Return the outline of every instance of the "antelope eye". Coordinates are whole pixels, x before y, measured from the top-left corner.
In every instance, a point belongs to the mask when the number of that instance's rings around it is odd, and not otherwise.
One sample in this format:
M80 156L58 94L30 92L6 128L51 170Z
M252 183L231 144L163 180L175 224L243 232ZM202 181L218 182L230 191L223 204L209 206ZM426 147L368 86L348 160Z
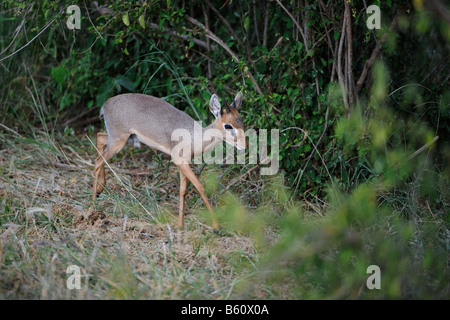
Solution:
M224 128L228 130L233 129L233 127L231 125L227 124L226 125L225 123Z

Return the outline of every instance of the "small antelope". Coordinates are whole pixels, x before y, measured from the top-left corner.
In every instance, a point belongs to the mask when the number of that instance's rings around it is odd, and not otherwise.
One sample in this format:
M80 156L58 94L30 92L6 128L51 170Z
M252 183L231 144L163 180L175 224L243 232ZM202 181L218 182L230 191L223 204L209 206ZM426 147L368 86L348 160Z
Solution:
M107 133L97 133L97 142L98 156L95 161L92 200L96 199L97 195L102 192L106 183L104 166L106 162L124 147L130 135L134 134L138 140L152 148L170 155L174 158L172 151L179 141L172 141L172 133L178 129L187 130L192 138L190 142L194 146L194 128L195 120L185 113L177 109L167 102L155 97L141 94L122 94L109 99L102 108L100 113L104 118ZM191 181L200 194L211 215L213 228L217 230L219 226L213 210L206 195L202 184L191 169L189 164L192 158L197 155L211 149L221 141L225 141L240 150L248 148L244 130L244 124L239 114L238 109L242 104L243 97L242 92L239 92L230 106L222 109L217 95L213 94L210 99L209 108L215 117L213 123L202 129L202 133L209 129L216 129L220 133L219 137L206 142L202 140L200 144L201 148L191 148L191 154L178 154L176 164L180 170L179 218L177 223L181 228L184 224L184 200L187 184L186 178Z

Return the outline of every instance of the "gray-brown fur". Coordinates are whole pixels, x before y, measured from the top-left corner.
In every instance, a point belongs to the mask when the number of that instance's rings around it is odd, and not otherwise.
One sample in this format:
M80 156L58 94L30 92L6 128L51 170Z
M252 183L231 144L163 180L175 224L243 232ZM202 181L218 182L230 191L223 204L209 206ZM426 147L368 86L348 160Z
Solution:
M191 138L191 146L193 146L195 123L193 118L161 99L143 94L122 94L109 99L100 110L104 118L107 133L97 133L97 150L99 155L95 161L94 170L94 180L92 197L93 201L103 189L106 183L104 171L104 166L107 161L124 147L130 135L134 134L139 140L152 148L172 155L172 150L179 141L172 141L172 133L177 129L184 129L190 132ZM191 157L181 154L182 162L174 162L180 168L180 187L179 226L183 226L184 216L184 200L187 180L191 181L199 192L211 214L213 228L218 229L218 223L204 190L203 186L189 166L189 161L195 153L204 151L207 146L211 147L223 140L239 148L246 148L246 142L243 122L237 110L242 104L242 93L238 92L232 107L228 107L225 113L222 109L218 98L214 93L210 100L210 109L216 118L212 124L202 129L202 133L209 128L218 129L221 135L212 142L206 142L202 140L201 151L191 147ZM233 128L223 128L231 124Z

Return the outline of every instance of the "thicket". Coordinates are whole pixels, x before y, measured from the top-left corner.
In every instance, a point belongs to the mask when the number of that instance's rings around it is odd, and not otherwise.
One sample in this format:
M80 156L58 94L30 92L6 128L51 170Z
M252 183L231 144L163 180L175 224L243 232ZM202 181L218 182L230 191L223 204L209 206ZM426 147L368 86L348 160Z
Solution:
M226 104L241 89L244 95L243 119L248 129L280 129L280 163L283 174L282 183L289 191L275 191L283 215L275 220L280 224L281 238L262 263L269 270L277 269L272 264L287 263L283 273L269 272L269 281L296 278L301 296L361 297L448 297L449 203L448 177L450 118L449 62L450 28L449 10L438 1L274 1L107 1L102 3L81 1L6 1L0 6L1 124L24 134L37 130L69 135L83 131L91 134L101 127L98 110L109 97L123 92L138 92L161 97L205 123L212 119L207 106L211 93L217 93ZM366 266L383 262L389 291L360 293ZM66 25L68 6L76 4L81 8L81 30L69 30ZM368 30L366 7L373 3L381 8L381 29ZM298 200L313 204L324 218L305 222L303 210L296 205ZM350 274L348 282L341 285L338 281ZM272 217L258 227L274 221Z

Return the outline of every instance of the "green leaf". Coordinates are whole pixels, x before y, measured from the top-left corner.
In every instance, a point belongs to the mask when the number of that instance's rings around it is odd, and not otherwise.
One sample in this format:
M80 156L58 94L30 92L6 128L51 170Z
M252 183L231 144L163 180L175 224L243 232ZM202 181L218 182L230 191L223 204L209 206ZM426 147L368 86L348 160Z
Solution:
M105 102L113 85L112 80L111 78L106 78L108 79L105 79L103 84L101 85L100 86L97 92L96 100L96 104L99 106L102 106Z
M335 32L334 35L334 40L335 40L339 39L340 35L340 32Z
M123 15L122 18L123 23L127 26L131 25L130 24L129 16L127 12L126 14Z
M52 74L53 79L60 84L64 83L66 78L70 73L70 70L69 70L62 66L58 66L58 67L53 68L51 72Z
M246 32L248 32L249 27L250 23L250 19L249 16L246 16L243 22L243 25Z
M145 14L143 14L139 17L138 21L140 25L144 30L146 26L145 21Z
M71 105L71 102L70 95L66 94L66 96L65 94L61 100L60 104L59 109L60 110L64 109L65 107Z

